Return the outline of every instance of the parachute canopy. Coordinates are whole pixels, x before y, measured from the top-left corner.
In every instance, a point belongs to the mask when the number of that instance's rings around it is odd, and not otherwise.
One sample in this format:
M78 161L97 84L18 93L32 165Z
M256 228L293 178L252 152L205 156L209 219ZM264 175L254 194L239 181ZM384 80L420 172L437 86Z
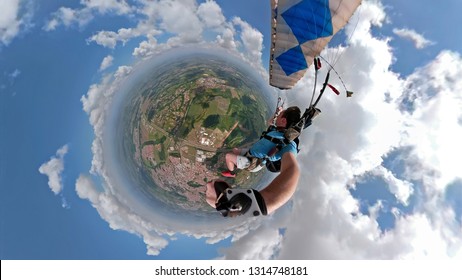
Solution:
M271 0L272 12L272 29L270 63L269 69L270 79L270 85L282 89L291 89L296 83L305 73L308 67L312 64L315 57L319 55L324 48L331 39L339 30L343 28L360 4L362 0Z

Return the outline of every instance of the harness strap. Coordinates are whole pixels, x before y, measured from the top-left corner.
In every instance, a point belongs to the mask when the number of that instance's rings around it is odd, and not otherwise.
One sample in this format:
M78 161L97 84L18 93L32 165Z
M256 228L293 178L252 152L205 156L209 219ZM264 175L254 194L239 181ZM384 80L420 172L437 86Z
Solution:
M286 144L286 141L283 141L287 139L282 139L269 136L269 135L266 134L262 137L270 141L275 144L279 145Z

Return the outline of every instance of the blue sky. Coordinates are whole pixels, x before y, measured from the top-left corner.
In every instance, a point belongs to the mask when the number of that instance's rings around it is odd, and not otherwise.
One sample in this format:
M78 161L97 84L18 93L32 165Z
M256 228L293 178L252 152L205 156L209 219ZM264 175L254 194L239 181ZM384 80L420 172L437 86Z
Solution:
M357 93L350 101L329 94L320 104L323 113L304 138L299 161L304 172L297 192L289 206L275 214L252 224L245 221L229 222L227 230L219 230L218 224L207 229L156 222L140 214L143 226L129 219L138 213L110 211L124 207L107 188L108 180L102 175L106 166L98 154L99 115L103 111L101 104L111 99L101 94L110 91L111 84L120 82L140 60L175 47L204 44L226 49L260 72L268 68L270 1L255 0L215 1L133 1L127 0L99 1L0 1L0 64L0 259L345 259L385 259L462 258L462 178L457 167L461 166L462 116L460 112L462 83L458 79L462 73L462 39L452 31L462 23L456 12L462 9L459 0L423 1L364 1L353 21L358 23L356 29L347 28L345 32L350 38L336 67L345 81ZM287 96L288 103L295 104L308 100L305 89L313 86L312 76L307 75Z

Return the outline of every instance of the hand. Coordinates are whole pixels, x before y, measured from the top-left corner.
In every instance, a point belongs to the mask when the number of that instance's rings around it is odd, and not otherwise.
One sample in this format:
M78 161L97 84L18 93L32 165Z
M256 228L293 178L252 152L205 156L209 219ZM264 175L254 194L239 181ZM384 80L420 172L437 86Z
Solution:
M207 183L206 186L206 202L215 209L216 207L217 200L221 193L225 191L226 189L230 187L227 183L221 180L214 180L212 181Z
M206 199L207 203L221 213L225 217L234 217L242 215L246 213L250 208L252 204L252 200L249 196L242 193L238 193L229 199L226 192L232 188L224 181L219 180L215 180L210 182L206 184Z
M217 201L216 208L224 217L234 217L238 216L243 215L249 210L252 204L252 199L247 195L243 193L239 193L228 199L225 194Z

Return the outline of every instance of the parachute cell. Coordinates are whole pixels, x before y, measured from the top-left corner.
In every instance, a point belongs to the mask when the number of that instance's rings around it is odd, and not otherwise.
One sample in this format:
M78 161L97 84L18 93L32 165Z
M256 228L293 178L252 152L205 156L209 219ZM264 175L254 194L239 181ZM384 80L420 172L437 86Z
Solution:
M343 28L361 2L361 0L271 0L272 12L272 28L271 47L269 72L270 74L270 85L282 89L291 89L296 83L304 74L313 61L320 53L335 34L342 28Z

